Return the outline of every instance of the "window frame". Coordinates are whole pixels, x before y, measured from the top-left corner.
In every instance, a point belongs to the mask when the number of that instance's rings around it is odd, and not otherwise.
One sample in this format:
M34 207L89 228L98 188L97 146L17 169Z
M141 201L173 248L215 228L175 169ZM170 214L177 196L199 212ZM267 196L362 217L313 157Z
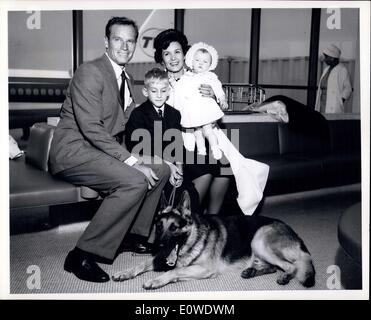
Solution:
M259 67L259 48L260 40L261 8L251 8L250 51L249 84L257 85L263 88L272 89L284 89L307 90L307 106L314 108L317 86L318 54L319 49L320 27L321 12L324 8L312 8L311 19L309 60L307 85L280 85L265 83L259 83L258 75ZM17 94L10 94L11 90L14 93L14 89L30 87L59 89L65 91L71 79L69 78L64 79L50 78L28 78L8 77L9 102L49 102L63 102L65 96L48 95L44 97L36 96L22 96ZM83 61L83 10L72 10L72 59L73 73ZM174 24L176 29L180 31L184 31L184 19L185 9L174 9ZM136 80L135 83L139 85L143 84L143 80Z

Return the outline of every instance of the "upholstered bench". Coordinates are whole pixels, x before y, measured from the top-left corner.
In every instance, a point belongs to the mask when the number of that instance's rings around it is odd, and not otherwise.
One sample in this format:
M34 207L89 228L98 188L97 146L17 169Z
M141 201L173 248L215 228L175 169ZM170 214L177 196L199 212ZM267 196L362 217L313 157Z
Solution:
M341 121L327 121L328 129L319 135L316 130L306 130L302 131L300 126L293 127L288 124L273 122L229 122L224 123L226 129L230 130L235 129L239 134L239 150L246 157L266 163L271 167L267 185L264 192L266 196L316 189L360 182L361 178L360 129L359 120L351 120L347 122ZM75 186L52 176L48 171L49 149L55 127L42 123L36 123L31 129L26 154L17 160L10 160L10 209L11 213L22 209L54 206L79 202L97 198L99 194L88 188ZM235 186L232 182L223 204L232 212L231 208L237 207ZM317 129L317 124L310 123L312 127Z
M361 264L362 258L362 245L361 222L361 202L353 205L343 212L339 219L338 228L338 237L340 245L349 256L354 259L355 262Z
M31 127L27 150L24 156L13 160L9 160L10 184L10 210L48 206L72 203L94 199L98 199L98 193L91 189L86 187L77 187L67 182L61 180L51 175L48 171L49 150L54 131L54 127L45 123L36 123Z

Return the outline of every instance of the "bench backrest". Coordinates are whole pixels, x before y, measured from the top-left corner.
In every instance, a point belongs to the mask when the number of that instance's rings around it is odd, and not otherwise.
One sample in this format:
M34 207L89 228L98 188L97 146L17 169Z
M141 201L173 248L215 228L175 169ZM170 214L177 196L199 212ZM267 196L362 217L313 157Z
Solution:
M39 169L47 172L48 168L50 148L55 128L55 126L50 125L46 123L36 123L30 128L30 133L27 150L25 158L26 162L27 163ZM99 196L97 192L85 186L81 186L80 189L81 197L85 199L95 199Z
M55 127L47 124L48 123L36 123L30 128L30 133L26 155L25 156L26 162L43 171L48 171L48 164L50 147L54 133Z

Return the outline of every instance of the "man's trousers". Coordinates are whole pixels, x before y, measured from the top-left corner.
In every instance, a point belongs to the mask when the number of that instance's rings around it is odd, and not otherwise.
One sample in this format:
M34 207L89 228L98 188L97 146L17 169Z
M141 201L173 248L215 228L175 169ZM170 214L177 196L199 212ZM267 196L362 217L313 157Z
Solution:
M101 205L88 226L78 241L76 247L104 258L112 260L115 256L116 252L128 231L145 237L149 236L157 205L161 195L162 190L169 178L170 174L169 166L164 163L160 164L145 164L153 170L159 179L156 182L152 189L148 191L148 181L145 175L141 172L130 166L103 153L100 156L93 160L75 167L60 172L58 176L76 185L87 186L105 195Z

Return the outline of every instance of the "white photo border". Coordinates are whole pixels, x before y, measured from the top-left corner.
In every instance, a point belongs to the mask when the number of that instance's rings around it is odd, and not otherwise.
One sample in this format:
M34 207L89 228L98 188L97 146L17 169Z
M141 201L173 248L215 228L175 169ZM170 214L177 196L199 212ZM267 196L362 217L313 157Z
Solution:
M0 144L3 148L0 165L1 172L0 187L0 209L1 213L0 230L0 262L0 299L33 299L37 300L50 299L72 299L117 300L125 299L136 300L190 300L190 292L154 293L83 294L10 294L9 233L9 176L8 151L8 140L8 82L8 11L63 10L74 10L133 9L223 8L360 8L360 78L361 88L360 92L361 110L362 180L362 258L362 290L336 290L268 291L216 292L192 292L191 299L196 300L200 299L225 300L264 300L269 299L312 300L360 300L369 299L369 229L370 209L369 205L370 151L370 3L362 1L241 1L230 0L194 1L130 0L126 1L74 0L55 1L45 0L6 0L0 2L0 84L2 91L0 98L0 117L1 121L0 132Z

